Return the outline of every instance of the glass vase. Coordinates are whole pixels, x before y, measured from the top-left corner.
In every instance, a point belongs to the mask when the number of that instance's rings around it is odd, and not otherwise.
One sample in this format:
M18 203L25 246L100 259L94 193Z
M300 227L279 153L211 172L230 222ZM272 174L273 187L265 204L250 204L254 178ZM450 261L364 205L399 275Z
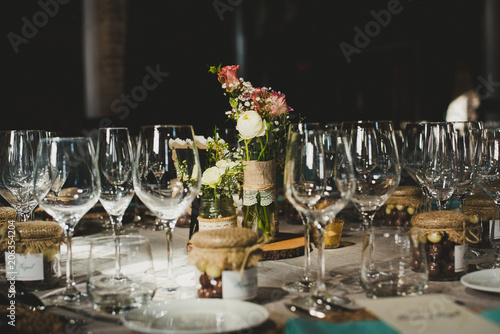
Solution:
M199 230L210 230L237 227L237 220L236 209L232 198L209 199L205 198L201 198L198 218Z
M258 234L265 234L268 242L273 242L278 229L277 214L275 173L275 160L261 161L251 160L245 162L243 192L242 208L243 214L243 226L251 229Z

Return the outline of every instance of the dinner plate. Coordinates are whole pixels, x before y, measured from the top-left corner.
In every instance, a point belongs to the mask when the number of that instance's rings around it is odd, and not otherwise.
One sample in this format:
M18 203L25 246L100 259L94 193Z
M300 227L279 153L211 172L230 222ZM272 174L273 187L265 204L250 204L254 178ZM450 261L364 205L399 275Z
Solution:
M162 334L178 333L183 334L220 333L233 331L237 331L260 325L269 317L268 311L263 307L254 303L236 300L212 299L197 299L193 300L181 300L173 301L163 304L151 304L140 309L136 309L125 312L121 317L125 326L133 330L145 333Z
M461 283L467 287L483 291L500 293L500 267L495 269L482 270L474 272L464 275L461 279Z

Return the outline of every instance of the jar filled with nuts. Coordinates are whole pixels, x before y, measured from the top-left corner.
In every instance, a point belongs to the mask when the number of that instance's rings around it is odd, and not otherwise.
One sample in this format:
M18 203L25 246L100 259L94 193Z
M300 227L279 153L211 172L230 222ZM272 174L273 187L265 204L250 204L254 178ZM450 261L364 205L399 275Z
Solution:
M257 294L257 263L261 258L262 252L261 248L265 243L256 233L246 228L234 227L223 229L198 231L191 237L192 247L189 253L188 259L195 264L200 272L198 294L198 298L219 298L249 300L255 298Z
M491 248L492 246L490 238L490 229L493 221L500 218L499 212L494 202L490 197L480 190L478 190L466 198L464 205L463 212L467 217L468 221L466 235L466 239L470 247L475 248Z
M5 249L6 271L7 277L15 276L17 289L24 290L38 291L57 287L60 281L61 276L60 253L60 246L64 239L63 231L57 222L50 221L29 221L25 222L16 222L8 228L14 232L13 247Z
M467 273L467 245L465 237L465 229L467 217L461 213L453 211L432 211L430 212L420 213L412 217L412 230L419 232L421 236L419 241L424 244L427 256L429 280L439 281L458 280L463 274Z
M418 187L412 186L399 186L391 196L385 203L385 226L406 227L411 227L411 218L422 209L423 201L422 190Z

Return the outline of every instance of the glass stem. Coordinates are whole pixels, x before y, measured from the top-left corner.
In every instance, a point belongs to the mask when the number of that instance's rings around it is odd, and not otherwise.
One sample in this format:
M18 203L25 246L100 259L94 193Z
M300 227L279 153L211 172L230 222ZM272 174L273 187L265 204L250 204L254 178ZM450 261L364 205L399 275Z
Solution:
M124 216L120 216L110 215L110 218L113 232L115 247L115 278L120 279L122 276L121 264L121 260L120 256L121 252L120 247L121 247L120 238L122 223L122 217Z
M318 269L317 276L317 281L316 288L314 292L314 296L320 296L324 295L326 291L326 287L324 282L325 274L324 246L324 234L325 230L323 226L318 222L314 222L314 227L316 228L317 236L317 245L316 245L318 257L317 260Z
M494 268L500 268L500 247L498 246L494 246L494 254L495 258L494 263Z
M437 200L436 202L438 206L438 211L442 211L446 208L447 200Z
M65 229L65 233L67 246L66 272L66 287L64 292L66 300L72 300L76 299L78 294L78 290L76 289L76 285L74 281L72 262L72 241L73 229L69 227Z
M463 213L463 209L465 204L465 200L467 196L460 196L459 198L458 196L459 208L459 212Z
M26 222L30 220L31 213L27 213L19 211L17 211L17 220L21 222Z
M162 221L164 225L164 228L166 233L167 255L167 274L166 278L167 280L166 284L167 284L166 288L170 291L174 291L177 287L174 277L173 270L173 266L172 237L176 222L176 218L172 220L166 220Z
M310 270L311 259L310 252L310 230L311 230L307 220L304 216L303 218L304 226L305 226L304 241L304 253L305 257L304 272L303 281L305 282L309 282L313 280Z

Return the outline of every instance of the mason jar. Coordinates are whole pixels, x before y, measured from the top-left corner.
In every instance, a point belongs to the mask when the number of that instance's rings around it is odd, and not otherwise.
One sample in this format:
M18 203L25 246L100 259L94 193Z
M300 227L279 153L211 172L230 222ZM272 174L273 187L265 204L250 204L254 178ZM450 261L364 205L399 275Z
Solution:
M198 218L199 228L200 231L204 230L223 229L237 226L237 219L236 208L234 205L234 200L231 198L224 198L217 199L209 198L211 199L201 198L200 201L200 205Z
M419 213L412 218L412 230L420 233L419 242L425 245L429 276L429 280L440 281L458 280L462 275L466 274L468 269L467 252L467 245L465 235L465 228L467 220L467 216L459 212L451 211L430 211L432 212Z

